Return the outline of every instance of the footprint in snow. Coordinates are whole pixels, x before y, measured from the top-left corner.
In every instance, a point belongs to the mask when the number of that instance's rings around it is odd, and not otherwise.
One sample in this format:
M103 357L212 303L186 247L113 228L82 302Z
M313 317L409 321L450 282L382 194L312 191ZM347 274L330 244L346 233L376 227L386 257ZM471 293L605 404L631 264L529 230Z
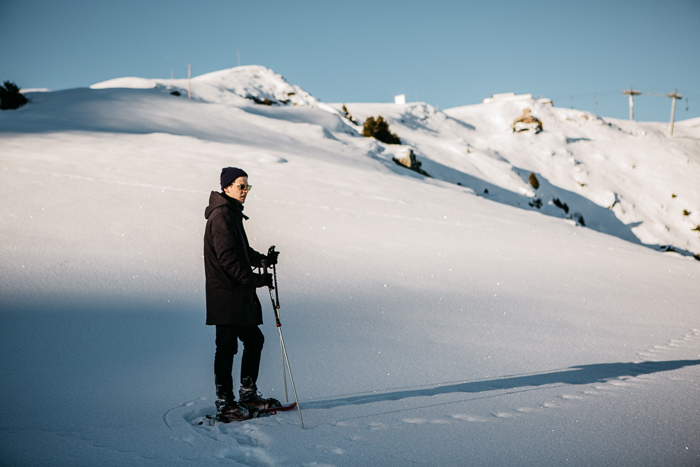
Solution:
M517 414L515 414L508 412L498 412L492 415L492 416L496 418L512 418L517 416Z
M389 426L385 424L380 422L370 422L368 425L370 429L370 430L374 431L379 430L386 430Z
M585 399L585 397L577 395L565 394L559 396L562 397L560 398L567 400L581 400Z
M345 454L345 450L339 447L320 445L316 445L315 447L317 451L329 452L334 454L341 455Z
M435 419L430 421L431 424L448 424L453 423L449 420L443 419Z
M404 419L401 419L402 422L410 424L423 424L429 422L425 419L419 418L408 418Z
M632 386L631 384L624 381L618 381L620 380L616 381L610 381L609 384L616 387L627 387Z
M452 417L453 418L470 422L483 423L485 423L487 420L483 418L470 415L466 414L453 414Z
M335 423L334 422L333 426L338 427L347 428L345 427L350 427L350 428L359 426L357 424L357 423L346 421L339 421Z

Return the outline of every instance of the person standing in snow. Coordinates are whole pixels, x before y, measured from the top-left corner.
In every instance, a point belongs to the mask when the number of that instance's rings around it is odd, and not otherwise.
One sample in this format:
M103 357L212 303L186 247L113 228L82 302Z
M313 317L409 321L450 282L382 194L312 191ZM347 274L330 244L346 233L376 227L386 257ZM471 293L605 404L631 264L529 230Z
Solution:
M243 205L251 187L248 183L248 175L241 168L229 167L222 169L220 179L222 192L212 191L205 213L207 221L204 239L204 258L206 281L206 324L216 326L216 347L214 367L215 373L217 420L227 422L249 419L255 415L255 410L282 406L276 399L263 399L256 386L264 337L258 326L262 324L262 310L255 289L266 286L272 288L272 274L254 274L252 268L261 266L264 260L269 265L276 264L278 252L268 257L252 249L249 245L242 222L249 218L243 214ZM241 365L239 404L234 400L232 373L234 356L237 352L239 338L244 346Z

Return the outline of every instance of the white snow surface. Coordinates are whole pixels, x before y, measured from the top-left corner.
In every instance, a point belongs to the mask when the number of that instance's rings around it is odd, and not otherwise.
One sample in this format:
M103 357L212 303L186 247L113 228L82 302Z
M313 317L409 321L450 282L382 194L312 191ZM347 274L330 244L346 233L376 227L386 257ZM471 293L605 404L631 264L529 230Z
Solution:
M627 122L525 100L488 103L439 111L426 104L345 103L358 125L340 114L341 104L324 104L266 68L251 65L192 78L192 99L187 99L187 80L118 79L89 88L27 94L29 105L0 113L0 395L0 463L4 465L499 465L585 465L688 466L700 464L700 263L691 256L700 250L700 121L680 121L670 139L667 124ZM281 251L278 275L283 331L306 429L302 429L297 411L230 425L197 425L204 415L214 413L214 329L204 325L203 212L223 166L244 167L253 187L245 206L247 233L253 247L264 253L273 243ZM266 341L258 386L264 395L285 400L278 336L267 291L260 289ZM359 135L365 118L382 115L405 144L389 145ZM542 133L512 133L509 126L527 106L544 123ZM393 163L410 149L417 156L429 178ZM528 183L530 172L539 179L538 190Z
M135 77L124 77L122 78L118 78L94 84L89 87L92 89L105 89L120 88L143 89L155 88L158 87L158 82L154 80Z
M285 81L282 76L267 68L260 66L251 65L216 71L192 78L191 82L186 79L146 79L134 77L117 78L92 85L91 89L131 88L136 89L165 87L171 91L177 91L184 95L191 91L191 96L201 101L236 105L241 102L240 98L256 100L263 104L267 98L268 104L305 106L318 104L318 101L298 86L294 86Z

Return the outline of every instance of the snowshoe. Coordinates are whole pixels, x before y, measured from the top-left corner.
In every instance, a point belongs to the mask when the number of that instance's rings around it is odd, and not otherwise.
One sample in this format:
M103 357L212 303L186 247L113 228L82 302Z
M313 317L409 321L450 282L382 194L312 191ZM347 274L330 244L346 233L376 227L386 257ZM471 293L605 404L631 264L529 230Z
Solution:
M223 423L235 422L248 420L257 416L255 411L237 403L235 401L231 401L221 404L218 399L216 404L217 408L216 420Z
M278 408L283 405L277 400L273 398L263 398L261 394L254 388L241 388L239 391L239 398L241 403L250 409L257 411Z
M275 407L266 409L261 409L257 411L257 417L264 417L268 416L275 415L279 412L284 412L292 410L297 407L297 402L292 403L287 405L283 405L279 407Z

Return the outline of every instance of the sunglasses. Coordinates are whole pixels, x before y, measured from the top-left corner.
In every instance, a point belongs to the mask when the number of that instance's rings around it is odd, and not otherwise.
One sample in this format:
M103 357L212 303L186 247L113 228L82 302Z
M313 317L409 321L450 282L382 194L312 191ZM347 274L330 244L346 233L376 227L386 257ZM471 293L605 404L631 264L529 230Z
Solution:
M252 185L240 184L232 184L231 186L239 188L242 191L249 191L252 189Z

